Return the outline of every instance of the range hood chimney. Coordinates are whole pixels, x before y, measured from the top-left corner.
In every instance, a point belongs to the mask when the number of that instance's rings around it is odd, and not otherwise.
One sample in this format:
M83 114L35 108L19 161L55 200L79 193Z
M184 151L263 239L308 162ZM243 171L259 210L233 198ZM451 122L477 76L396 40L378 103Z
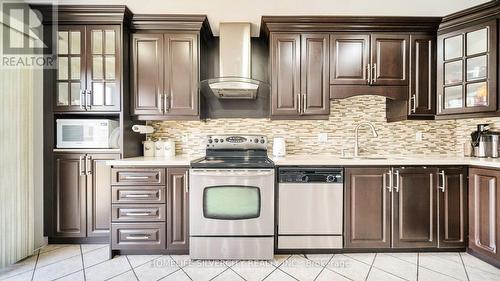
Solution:
M255 80L251 78L251 28L250 23L220 23L219 48L219 77L207 80L208 85L212 93L219 99L256 99L259 86L261 81Z

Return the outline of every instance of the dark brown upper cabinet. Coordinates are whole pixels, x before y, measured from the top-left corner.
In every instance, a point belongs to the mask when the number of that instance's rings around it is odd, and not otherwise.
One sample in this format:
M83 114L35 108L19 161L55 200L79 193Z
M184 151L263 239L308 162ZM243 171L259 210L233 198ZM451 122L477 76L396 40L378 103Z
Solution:
M466 237L467 231L467 169L462 167L456 168L444 168L439 170L437 197L438 203L438 226L439 224L438 242L439 248L465 248L467 241Z
M460 26L439 31L438 36L437 99L437 114L442 118L454 118L467 117L475 114L484 116L488 115L494 115L498 109L497 86L498 64L497 60L498 52L498 24L496 18L489 21L467 23Z
M498 217L500 214L500 193L499 191L500 171L488 169L471 168L469 171L469 187L468 191L469 213L469 238L468 245L469 249L486 260L499 266L500 264L500 252L498 248L500 239L500 221Z
M386 95L381 88L359 87L360 86L407 86L409 79L409 52L410 38L408 33L384 33L362 34L353 33L349 34L343 33L333 33L330 39L330 83L332 86L330 89L331 98L343 98L355 95L364 94L372 94L385 95L389 97L402 99L406 87L400 88L386 89Z
M189 33L154 34L148 33L134 33L132 37L133 106L133 114L144 117L151 116L153 120L157 116L171 117L194 116L199 116L199 93L198 89L199 77L199 58L198 35Z
M379 248L391 248L391 195L390 190L389 167L375 167L373 168L345 168L345 175L346 186L345 191L345 248L364 248L368 249Z
M393 194L393 216L392 220L393 228L393 247L398 248L420 248L437 247L437 202L436 197L437 193L436 188L437 169L431 168L418 167L418 168L393 168L394 181L392 190Z
M363 34L334 34L330 36L330 84L347 85L366 85L370 83L368 64L370 60L369 48L370 42L370 36Z
M328 85L329 81L329 34L305 33L278 33L276 34L271 34L271 59L271 117L280 119L315 118L325 119L330 112L329 93Z
M416 34L410 34L410 70L409 107L408 111L410 116L433 116L435 112L436 82L435 76L436 74L436 39L434 35Z
M57 32L57 48L58 66L56 76L55 98L54 111L63 112L111 112L120 111L121 95L121 34L119 25L60 25Z

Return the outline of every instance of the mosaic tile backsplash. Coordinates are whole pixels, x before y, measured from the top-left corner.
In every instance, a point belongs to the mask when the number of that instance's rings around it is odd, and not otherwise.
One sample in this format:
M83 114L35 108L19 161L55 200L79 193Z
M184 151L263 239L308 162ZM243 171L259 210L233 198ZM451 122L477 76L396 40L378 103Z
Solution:
M202 121L159 121L150 123L155 129L154 138L163 137L173 138L176 143L177 154L185 154L200 155L204 153L204 141L207 134L262 134L268 137L270 144L268 149L272 153L272 139L279 136L286 138L287 154L328 154L340 156L343 150L348 154L353 154L354 136L354 130L357 124L362 121L369 121L373 123L378 133L378 137L374 138L367 127L361 127L359 133L360 153L368 155L415 156L455 156L463 154L463 144L478 123L492 123L494 128L500 129L500 117L496 118L426 121L406 121L391 123L386 122L385 98L377 96L359 96L351 98L331 101L331 113L328 120L279 120L259 119L218 119ZM328 133L328 142L320 142L317 138L319 133ZM421 141L416 140L416 132L422 132L423 137Z

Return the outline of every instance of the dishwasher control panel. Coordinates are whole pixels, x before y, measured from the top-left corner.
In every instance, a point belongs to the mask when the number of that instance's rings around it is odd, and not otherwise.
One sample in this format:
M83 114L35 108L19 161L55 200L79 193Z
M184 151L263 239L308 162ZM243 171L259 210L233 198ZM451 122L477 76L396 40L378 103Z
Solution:
M279 168L279 182L282 183L343 183L343 168L299 168L291 167L289 168Z

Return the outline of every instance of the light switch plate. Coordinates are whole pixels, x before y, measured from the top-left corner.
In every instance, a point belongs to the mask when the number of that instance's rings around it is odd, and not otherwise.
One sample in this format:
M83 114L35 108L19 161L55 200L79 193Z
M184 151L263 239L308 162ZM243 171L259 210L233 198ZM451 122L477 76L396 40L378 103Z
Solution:
M319 142L327 142L328 140L328 134L326 133L318 133L317 138Z
M415 136L415 140L419 142L421 142L423 138L423 133L419 131L417 132L416 132Z

